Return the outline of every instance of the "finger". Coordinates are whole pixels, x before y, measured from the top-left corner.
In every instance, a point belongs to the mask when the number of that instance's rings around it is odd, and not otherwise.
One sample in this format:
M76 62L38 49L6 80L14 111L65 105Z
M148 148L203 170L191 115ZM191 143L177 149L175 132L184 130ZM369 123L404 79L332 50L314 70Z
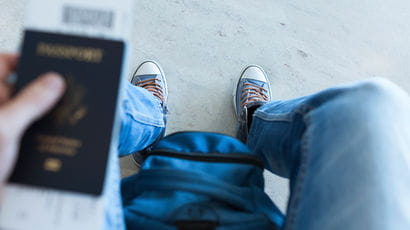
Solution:
M5 102L9 100L11 93L11 87L8 83L4 82L5 83L0 83L0 105L4 104Z
M8 78L10 74L15 68L17 64L17 62L18 56L14 54L0 54L0 104L2 104L8 100L10 96L11 90L10 84L8 82Z
M11 100L0 110L0 114L8 123L8 127L12 127L16 132L16 134L20 134L34 121L43 115L53 107L62 95L65 89L65 84L64 79L59 75L54 73L50 73L42 76L35 80L18 93L16 97Z
M15 70L17 63L18 59L18 55L14 54L0 54L0 81L6 81L7 77L9 76L11 72Z

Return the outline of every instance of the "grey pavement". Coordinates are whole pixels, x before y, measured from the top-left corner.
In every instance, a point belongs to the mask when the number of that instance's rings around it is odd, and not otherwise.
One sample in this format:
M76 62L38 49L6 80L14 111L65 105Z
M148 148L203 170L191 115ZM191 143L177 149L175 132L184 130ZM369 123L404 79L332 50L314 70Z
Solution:
M235 123L232 107L232 91L241 69L248 64L258 64L266 70L272 83L273 95L274 99L286 99L313 93L325 88L339 84L378 76L388 78L410 92L410 25L408 21L410 13L410 3L405 0L360 0L331 1L319 0L308 1L284 0L275 1L271 0L201 0L136 0L135 25L133 40L134 50L134 68L145 59L156 59L163 67L168 78L170 97L169 133L184 130L196 130L220 132L233 135ZM24 1L14 0L0 0L0 51L16 51L21 38ZM282 210L286 210L286 203L288 194L287 181L266 172L267 191ZM125 158L121 160L124 176L133 173L135 169L129 159Z

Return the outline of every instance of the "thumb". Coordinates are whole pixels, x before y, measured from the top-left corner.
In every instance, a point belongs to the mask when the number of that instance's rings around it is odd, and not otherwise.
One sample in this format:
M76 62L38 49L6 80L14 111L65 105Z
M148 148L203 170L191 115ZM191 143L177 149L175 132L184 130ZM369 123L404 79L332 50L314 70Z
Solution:
M39 77L23 89L0 110L8 119L5 119L9 122L8 126L13 128L19 135L34 121L51 109L62 95L65 89L65 83L63 78L59 75L55 73L49 73Z

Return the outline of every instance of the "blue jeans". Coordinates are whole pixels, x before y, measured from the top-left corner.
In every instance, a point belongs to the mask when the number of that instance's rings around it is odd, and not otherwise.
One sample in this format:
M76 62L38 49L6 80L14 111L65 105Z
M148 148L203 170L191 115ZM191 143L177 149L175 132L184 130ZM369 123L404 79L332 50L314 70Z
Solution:
M377 79L329 89L313 95L287 101L273 101L262 106L255 112L247 143L251 150L263 159L268 170L276 174L290 179L291 193L285 223L282 229L312 230L325 229L339 230L350 229L397 230L410 228L410 96L387 80ZM120 148L121 156L144 148L153 142L164 129L163 116L157 100L145 90L129 85L122 113L122 125ZM118 168L112 174L119 175Z
M144 149L150 145L159 138L165 129L164 115L159 100L146 90L135 86L128 82L124 88L125 92L121 103L120 110L121 127L118 151L120 157L125 156ZM106 192L106 209L105 230L120 230L125 228L122 210L122 203L120 191L120 171L118 158L110 158L110 162L107 175Z

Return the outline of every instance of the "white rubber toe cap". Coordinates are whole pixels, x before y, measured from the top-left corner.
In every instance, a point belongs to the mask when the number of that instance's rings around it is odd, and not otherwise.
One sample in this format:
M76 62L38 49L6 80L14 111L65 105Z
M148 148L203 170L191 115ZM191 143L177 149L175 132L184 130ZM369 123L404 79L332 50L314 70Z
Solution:
M267 82L267 78L265 73L262 68L261 68L257 66L248 66L244 71L241 77L243 78L256 80L264 82Z
M161 70L160 69L154 62L148 61L149 62L145 62L142 64L141 65L136 72L135 75L139 76L142 75L157 75L161 74Z

